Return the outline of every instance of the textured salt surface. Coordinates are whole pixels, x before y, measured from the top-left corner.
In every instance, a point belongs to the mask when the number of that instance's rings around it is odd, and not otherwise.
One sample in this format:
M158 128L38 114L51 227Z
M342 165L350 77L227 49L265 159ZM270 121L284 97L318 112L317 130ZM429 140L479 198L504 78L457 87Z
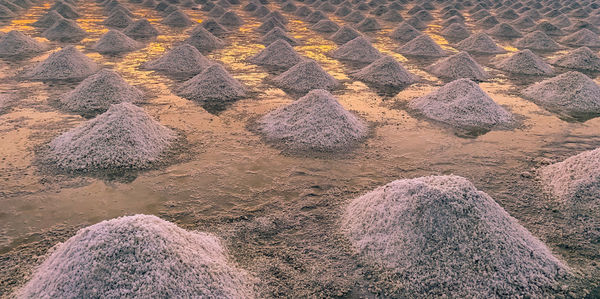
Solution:
M548 296L548 292L568 271L567 267L553 255L547 247L523 227L487 194L478 190L466 179L456 176L431 176L418 178L398 180L376 189L351 201L342 217L342 227L358 252L369 261L381 264L399 275L406 297L427 297L488 298L529 296L542 298Z
M276 27L270 31L263 36L260 40L260 43L267 46L276 41L276 40L280 40L280 39L285 41L292 46L295 46L299 44L298 40L288 35L282 28Z
M41 62L32 69L24 74L24 77L33 80L58 80L79 79L83 79L96 72L99 70L98 65L92 60L79 51L73 46L67 46L59 51L51 54L47 59Z
M407 42L421 35L422 35L422 33L409 24L405 22L402 22L390 35L391 37L401 42Z
M113 13L106 19L101 23L107 26L119 28L125 28L132 24L134 22L132 18L127 14L121 10L118 10Z
M359 32L352 28L346 25L344 25L335 33L330 37L331 40L338 44L344 44L360 36L362 36Z
M431 73L439 77L454 80L462 78L472 79L478 81L483 81L489 78L489 74L466 52L463 51L449 57L441 59L427 69Z
M500 47L486 34L484 33L479 33L466 38L456 45L461 50L466 51L470 53L483 54L497 54L506 52L507 51Z
M100 38L94 46L94 50L100 53L105 54L115 54L133 51L142 47L142 44L132 39L123 33L119 31L115 30L111 30Z
M555 65L567 68L594 71L600 71L600 57L590 49L586 47L581 47L567 53L552 60L551 63Z
M576 32L561 39L561 42L565 44L577 46L600 47L600 38L597 34L593 32L588 29L584 28Z
M285 41L280 39L272 43L264 49L257 54L249 58L249 61L256 64L265 66L270 67L282 68L287 69L293 66L302 61L302 57Z
M41 17L35 22L31 25L39 28L47 28L51 27L59 21L65 18L57 12L53 10L52 10L47 13Z
M383 87L390 87L395 88L404 87L417 81L418 77L409 72L397 61L392 57L388 56L384 56L358 71L351 74L351 76L363 82Z
M467 28L463 25L456 23L454 23L449 26L441 31L441 35L447 38L461 40L467 38L470 34L470 33Z
M427 35L421 34L410 41L396 50L398 52L405 55L417 56L432 57L439 57L446 56L448 53L441 48L433 39Z
M199 74L187 81L180 86L178 93L182 97L202 103L223 102L233 101L246 96L246 92L244 87L239 81L234 78L219 64L213 63Z
M286 106L277 109L267 114L259 120L260 131L270 140L282 142L292 149L297 150L337 151L349 148L366 136L368 129L364 122L343 108L328 91L316 88L301 98Z
M42 52L47 49L47 46L42 44L18 31L12 31L9 32L0 38L0 56L5 56L28 55Z
M145 215L134 215L109 220L81 229L77 234L58 246L36 271L31 279L18 295L24 298L122 298L130 297L145 298L254 298L252 279L245 271L238 268L228 260L227 251L218 238L207 233L187 231L157 217Z
M564 200L574 202L599 201L598 194L600 194L600 148L580 153L561 162L544 167L540 171L540 177L547 190L551 192L557 197Z
M506 58L496 63L495 65L497 68L511 73L529 75L544 75L548 76L554 74L553 68L532 52L528 49L527 49L517 52Z
M162 23L173 27L187 27L195 23L182 11L178 9L169 14L169 15L162 20Z
M217 22L216 20L212 19L205 19L201 24L196 26L192 31L192 36L198 29L196 28L202 27L208 31L212 34L217 37L224 37L231 32Z
M224 47L224 42L220 39L212 34L202 27L198 26L199 27L195 27L190 37L187 38L184 42L189 44L197 48L201 52L209 52L214 50L220 48Z
M555 51L561 48L557 43L544 33L538 30L530 33L515 42L515 47L522 49L527 49L543 51Z
M370 42L363 37L359 36L341 46L332 52L332 56L338 59L366 63L370 63L378 59L382 56L380 52L372 46Z
M196 48L188 44L184 43L170 50L156 60L150 61L144 64L143 67L147 69L161 71L174 75L183 74L198 74L211 64L211 62L199 52Z
M123 33L131 37L136 38L148 38L155 37L159 35L159 31L146 19L141 19L136 21L123 30Z
M273 79L274 83L284 89L299 93L306 93L314 89L322 89L331 90L339 86L339 82L324 70L321 67L315 60L306 59Z
M87 32L77 25L75 21L68 19L63 19L58 21L52 26L42 33L42 36L48 39L48 40L64 42L77 42L83 39L87 34Z

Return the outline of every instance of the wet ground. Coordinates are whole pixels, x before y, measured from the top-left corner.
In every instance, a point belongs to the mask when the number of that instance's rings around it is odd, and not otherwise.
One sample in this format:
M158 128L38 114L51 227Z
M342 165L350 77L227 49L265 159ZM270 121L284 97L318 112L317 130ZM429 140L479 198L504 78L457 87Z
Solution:
M423 80L393 96L384 95L359 82L350 80L346 74L361 66L345 64L327 55L337 45L309 29L310 25L289 13L289 33L303 43L295 48L300 54L317 60L324 69L344 83L343 88L334 92L343 106L368 120L373 126L372 137L350 153L337 155L285 154L247 129L255 118L294 99L268 82L276 74L244 61L263 48L254 29L261 24L259 19L235 7L245 24L225 39L227 46L206 56L220 62L253 92L251 97L234 103L220 112L176 96L172 91L183 81L140 69L141 64L160 55L174 44L186 38L191 29L173 29L160 24L161 16L153 10L127 4L136 15L146 17L162 32L142 50L121 56L103 56L90 50L94 43L108 29L100 24L105 17L101 6L82 2L77 9L84 15L77 21L90 35L76 46L103 66L117 70L128 82L144 89L149 96L142 107L160 122L183 133L188 145L179 162L164 168L132 174L116 179L63 175L45 171L37 165L36 152L54 137L84 121L82 117L59 110L50 103L77 84L29 82L18 79L23 70L46 58L50 52L34 58L0 60L0 92L11 97L9 104L0 110L0 267L0 296L5 296L22 284L39 259L50 247L74 234L77 228L115 217L138 213L155 214L185 228L215 232L226 240L233 259L261 279L261 296L320 297L357 297L400 296L392 279L356 258L337 228L339 211L348 200L393 180L435 174L455 174L469 178L479 189L488 193L537 237L542 240L574 270L574 277L557 293L569 297L593 296L600 293L600 230L598 210L577 210L544 194L534 172L541 166L600 146L600 117L585 121L565 120L520 97L519 90L545 77L514 77L486 67L495 78L480 85L492 98L517 116L520 124L514 129L494 131L474 137L411 115L402 108L410 99L428 93L444 83L422 70L433 61L404 57L392 51L399 45L387 37L395 24L383 22L385 29L368 35L379 50L394 57ZM39 37L41 32L29 25L47 10L50 2L27 10L16 19L0 27L0 31L20 30L30 36ZM446 49L453 51L452 45L436 34L441 28L435 20L426 31ZM200 23L206 12L190 9L185 12ZM475 57L483 65L489 65L490 57ZM505 40L500 43L509 51L514 40ZM63 45L51 42L55 52ZM345 23L332 15L331 19L341 24ZM565 51L541 55L551 57Z

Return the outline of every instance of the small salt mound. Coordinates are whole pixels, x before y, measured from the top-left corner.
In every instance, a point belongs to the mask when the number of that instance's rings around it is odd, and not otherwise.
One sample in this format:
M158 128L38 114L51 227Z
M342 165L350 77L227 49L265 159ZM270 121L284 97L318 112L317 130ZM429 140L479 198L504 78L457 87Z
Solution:
M111 30L103 35L94 46L94 50L100 53L105 54L115 54L129 52L136 50L142 47L142 44L132 39L123 33L119 31L115 30Z
M344 25L335 33L330 37L331 40L338 44L344 44L362 35L354 29L346 25Z
M572 23L569 19L569 18L563 15L562 15L553 19L553 23L554 25L562 28L567 27L572 25Z
M496 103L474 82L469 79L458 79L447 84L427 95L413 100L409 103L409 107L429 118L449 125L460 129L471 130L487 130L500 125L505 125L512 122L512 115Z
M131 37L136 38L150 38L155 37L159 35L159 31L146 19L141 19L136 21L123 30L123 33Z
M571 71L533 85L524 90L523 95L549 110L575 117L591 115L600 113L600 87L591 79L587 76L578 72Z
M500 23L495 26L486 32L489 34L494 36L510 38L522 37L523 35L511 25L506 23Z
M346 16L352 12L353 10L347 6L340 6L334 13L335 16L342 18Z
M482 54L493 54L504 53L507 51L497 45L487 34L483 33L478 33L471 36L458 43L457 46L460 50L466 51L471 53Z
M282 29L278 27L275 27L270 31L263 36L260 40L260 43L267 46L274 42L278 40L282 40L286 41L289 45L295 46L299 44L299 42L294 38L290 36Z
M352 77L369 84L371 84L382 87L402 88L411 84L417 81L418 77L409 72L397 61L392 57L388 56L384 56L358 71L351 74Z
M202 27L196 27L190 36L184 42L189 44L197 48L201 52L208 52L224 47L224 42L220 39L215 36Z
M364 19L366 17L359 11L353 11L353 12L347 15L343 18L345 21L354 23L358 23Z
M394 10L390 10L382 15L381 17L384 21L393 22L401 22L404 20L402 16L398 12Z
M531 75L544 75L548 76L554 74L553 68L542 60L542 59L533 53L529 49L525 49L514 54L502 60L495 64L496 67L501 70L516 74Z
M8 8L2 5L0 5L0 19L3 20L9 19L15 17L15 13Z
M145 0L142 4L144 5L142 6L148 7L152 7L152 8L157 6L157 4L155 0Z
M50 10L54 10L60 14L65 18L72 19L76 19L80 17L80 14L70 5L66 3L62 2L56 2L57 5L53 8Z
M292 3L288 3L284 5L283 5L281 9L281 10L287 12L291 12L289 13L296 11L296 10L298 7Z
M332 56L338 59L356 62L370 63L378 59L382 56L380 52L372 46L370 42L363 37L360 36L348 42L332 52Z
M576 32L565 37L561 41L562 43L570 45L579 46L596 47L600 47L600 38L597 34L593 32L588 29L584 28Z
M113 13L105 20L101 23L103 24L110 27L121 28L125 28L133 23L133 19L128 15L124 12L120 10L118 10Z
M485 28L491 28L500 23L494 16L489 16L477 22L477 24Z
M428 22L434 20L434 18L428 11L422 10L415 14L414 16L424 22Z
M58 21L51 27L46 30L41 35L49 40L64 42L77 42L83 39L87 34L87 32L77 25L75 21L68 19L63 19Z
M530 33L515 42L515 47L522 49L527 49L543 51L555 51L561 48L557 43L544 33L538 30Z
M328 20L322 20L311 26L311 29L316 31L319 32L327 33L336 32L340 29L339 25L332 21L327 19Z
M518 12L517 14L513 9L507 9L500 13L499 16L501 18L509 20L514 20L518 18L519 16Z
M557 197L566 201L584 202L589 200L598 201L600 192L600 147L594 150L587 151L571 157L561 162L544 167L540 171L540 178L545 187Z
M286 30L286 28L284 24L279 21L275 18L269 18L258 27L256 28L257 32L265 34L266 33L270 31L276 27L278 27L284 30Z
M137 102L142 99L143 93L135 87L129 85L126 81L122 79L120 75L110 70L104 69L82 81L73 91L61 96L60 101L68 110L81 113L91 114L106 111L112 104L116 104L124 102Z
M293 66L302 61L302 57L284 40L277 40L268 46L257 54L249 58L249 61L252 63L269 67L282 68L287 69Z
M536 24L534 20L531 17L527 16L523 16L518 19L512 22L512 24L518 28L525 29L529 29L535 26Z
M36 22L32 23L32 26L39 28L49 28L51 27L59 21L64 19L64 17L55 11L53 10L47 13L38 19Z
M596 34L600 34L600 29L596 26L586 21L581 20L577 20L573 25L566 29L571 32L575 32L585 28L591 31Z
M306 59L273 79L274 82L280 87L284 89L299 93L305 93L315 89L325 89L330 90L335 88L339 85L338 81L324 70L321 67L316 61L312 60Z
M459 24L464 26L464 20L457 16L455 16L448 19L443 22L442 27L447 27L453 24Z
M27 72L24 76L29 79L34 80L58 80L83 79L96 72L99 70L98 65L91 59L79 51L73 46L67 46L57 52L52 53L47 59L41 62L31 70Z
M327 16L323 13L322 12L317 10L313 12L305 18L306 22L312 23L316 23L321 20L323 19L327 19Z
M483 81L489 78L489 74L466 52L463 51L449 57L440 60L428 68L429 72L439 77L454 80L462 78L465 78L478 81Z
M408 42L421 35L422 35L422 33L409 24L405 22L403 22L389 35L393 38L401 42Z
M362 32L367 32L380 30L382 28L375 18L370 17L366 17L368 18L363 19L360 23L356 25L356 29Z
M29 55L42 52L46 50L47 46L44 45L18 31L13 30L9 32L0 38L0 56Z
M449 39L462 40L470 36L470 32L469 31L464 25L456 23L452 24L441 31L441 35Z
M183 83L179 89L178 94L182 97L202 103L225 102L233 101L245 97L246 93L245 89L241 83L230 75L220 64L214 63L208 67L199 74L187 81Z
M142 66L146 69L161 71L175 75L182 74L197 74L210 65L210 61L205 57L193 46L183 43L169 51L156 60L148 62Z
M419 19L415 17L411 17L411 18L405 21L405 22L409 24L413 27L419 30L423 30L427 28L427 24L426 24Z
M580 47L580 48L573 50L566 54L556 58L551 61L552 64L563 67L573 69L578 69L592 71L600 71L600 57L590 49L586 47Z
M217 5L211 9L208 14L209 16L217 18L223 15L226 11L224 8L218 5Z
M282 142L292 149L298 150L336 151L346 149L356 144L367 135L368 129L365 123L354 115L346 110L339 103L328 91L316 88L303 97L286 106L277 109L267 114L259 120L259 129L269 140Z
M171 13L166 17L162 20L162 23L173 27L187 27L195 23L185 14L185 13L178 9Z
M434 298L440 297L461 298L533 297L551 297L548 293L569 271L566 265L557 259L546 246L522 226L488 195L476 189L474 185L466 179L458 176L434 176L397 180L368 193L351 201L342 216L341 222L342 228L358 252L367 259L399 274L405 298L417 297Z
M414 56L435 57L439 57L446 56L447 52L442 49L433 39L427 35L422 34L410 41L403 46L395 50L401 54Z
M270 18L274 18L282 24L287 25L289 22L286 17L285 17L280 13L278 11L270 12L270 13L264 17L265 20Z
M193 30L192 33L196 31L198 27L202 27L208 31L212 34L217 37L223 37L230 33L230 31L225 28L216 21L217 20L211 19L206 19L208 20L203 20L201 24L196 26Z
M312 11L309 7L305 6L301 6L296 10L294 14L297 16L301 17L305 17L309 16L312 12Z
M565 34L561 29L547 21L544 21L540 23L535 27L535 30L539 30L545 33L550 36L558 36L565 35Z
M243 21L235 12L231 11L226 11L218 20L219 23L225 26L233 27L237 27L241 26L244 22Z
M142 215L135 215L108 220L79 230L77 234L58 246L36 271L31 279L21 291L19 296L25 298L159 298L254 298L252 287L252 277L229 261L226 249L218 238L207 233L186 231L171 223L154 216Z

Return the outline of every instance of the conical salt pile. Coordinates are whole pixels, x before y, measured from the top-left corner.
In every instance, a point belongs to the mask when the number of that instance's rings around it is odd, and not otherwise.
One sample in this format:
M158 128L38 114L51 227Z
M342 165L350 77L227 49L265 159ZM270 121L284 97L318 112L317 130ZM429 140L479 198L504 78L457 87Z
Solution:
M108 220L79 230L76 235L56 247L36 271L31 279L18 295L24 298L121 298L129 297L144 298L255 298L252 288L252 279L245 271L238 268L228 260L227 251L218 238L208 233L187 231L171 223L154 216L142 215L135 215Z
M278 27L275 27L270 31L263 36L260 40L260 43L267 46L274 42L278 40L282 40L286 41L289 45L295 46L299 44L298 40L290 36L282 29Z
M256 29L257 31L258 32L263 34L268 32L277 27L282 28L280 29L286 30L286 29L285 25L275 18L274 19L273 17L268 19L264 22Z
M223 37L230 33L230 31L225 28L216 21L216 20L212 19L203 20L201 24L196 26L192 31L191 35L192 35L196 32L197 28L202 27L212 34L217 37Z
M2 5L0 5L0 20L5 20L10 19L16 16L15 13L8 8Z
M470 53L481 54L497 54L506 52L507 51L500 47L485 33L478 33L467 38L457 44L457 48L461 50L466 51Z
M54 7L51 7L51 10L54 10L60 14L65 18L72 19L76 19L80 17L80 14L70 5L66 3L62 2L56 2Z
M332 52L332 56L338 59L356 62L370 63L378 59L382 56L380 52L372 46L370 42L363 37L360 36L348 42Z
M580 153L561 162L550 165L545 167L540 170L540 178L545 187L557 197L566 201L578 203L582 202L593 201L599 202L598 194L600 194L600 148Z
M284 143L288 147L295 150L337 151L347 149L353 146L367 135L368 129L365 123L354 115L346 110L338 102L328 91L316 88L303 97L286 106L277 109L267 114L259 120L260 131L270 140Z
M322 20L311 26L311 29L316 31L318 32L329 33L338 31L340 28L336 23L330 20Z
M192 33L190 37L187 38L184 42L189 44L197 48L201 52L208 52L224 47L224 42L220 39L215 36L202 27L196 27Z
M0 38L0 56L8 56L25 55L29 55L42 52L46 50L47 46L44 45L18 31L13 30L9 32Z
M354 29L346 25L344 25L335 33L330 37L331 40L338 44L344 44L362 35Z
M597 34L593 32L588 29L584 28L576 32L561 39L561 42L565 44L577 46L600 47L600 38Z
M386 21L391 22L402 22L404 19L398 12L394 10L390 10L382 15L381 18Z
M268 46L257 54L249 58L249 62L256 64L271 67L287 69L293 66L302 61L302 57L284 40L277 40Z
M27 72L24 76L29 79L34 80L56 80L83 79L96 72L99 70L98 65L92 60L79 51L73 46L67 46L59 51L51 54L47 59L41 62L31 70Z
M469 31L464 25L456 23L452 24L441 31L441 35L445 37L446 38L456 40L462 40L470 36L470 32Z
M418 80L418 77L409 72L397 61L393 57L387 56L383 56L369 65L356 72L351 74L352 77L369 84L371 84L382 87L401 88L412 84Z
M428 68L429 72L439 77L452 80L464 78L479 81L484 81L489 78L489 74L466 52L463 51L449 57L440 60Z
M123 33L131 37L136 38L150 38L155 37L159 35L159 31L146 19L141 19L136 21L123 30Z
M358 23L364 19L365 17L361 12L356 10L347 15L343 18L345 21L354 23Z
M487 31L487 33L493 36L509 38L513 38L522 37L523 35L511 25L506 23L500 23L495 26Z
M510 113L497 104L474 82L469 79L458 79L447 84L427 95L419 98L413 99L409 104L410 108L431 119L457 128L469 131L474 130L488 130L496 126L508 124L512 122L512 117Z
M421 34L410 41L403 46L395 50L401 54L414 56L433 57L439 57L446 56L447 52L442 49L433 39L427 35Z
M592 71L596 71L600 72L600 57L590 49L586 47L580 47L580 48L573 50L568 53L554 59L550 62L554 65L572 69L576 69Z
M530 33L515 42L515 46L520 49L527 49L543 51L555 51L561 48L557 43L544 33L538 30Z
M356 25L356 29L362 32L367 32L380 30L382 28L375 18L370 17L366 17L368 18L363 19L360 23Z
M142 92L136 88L129 85L126 81L122 79L120 75L110 70L104 69L82 81L73 91L67 93L60 98L61 104L67 109L71 111L87 114L93 114L106 111L112 104L116 104L124 102L129 102L133 103L141 100L143 96Z
M211 9L208 14L209 16L217 18L223 15L226 11L224 8L218 5L217 5Z
M422 35L422 33L409 24L405 22L403 22L389 35L393 38L401 42L408 42L417 37L421 35Z
M381 265L397 274L402 291L401 297L411 298L424 297L477 298L516 297L552 297L551 289L566 276L569 270L561 261L554 257L549 249L522 226L488 195L478 189L464 177L451 176L431 176L393 181L351 201L343 213L341 223L343 230L357 251L368 260Z
M301 6L293 13L297 16L300 17L306 17L312 13L312 11L309 7L305 6Z
M274 82L280 87L284 89L299 93L305 93L315 89L325 89L330 90L336 88L339 84L339 82L324 70L321 67L315 60L306 59L273 79Z
M233 101L245 97L246 93L245 89L241 83L230 75L220 64L214 63L199 74L187 81L183 83L179 89L178 94L182 97L202 103L223 102Z
M244 22L243 21L236 13L232 11L228 11L221 16L218 21L221 24L225 26L233 27L237 27L241 26Z
M77 25L75 21L68 19L63 19L58 21L51 27L42 33L42 36L48 39L48 40L64 42L77 42L82 40L87 34L87 32Z
M197 74L201 72L210 65L211 62L206 58L194 47L188 44L183 43L167 52L159 58L153 61L147 62L143 67L147 69L161 71L175 75L183 74L184 75Z
M412 17L404 22L419 30L423 30L427 28L427 24L422 21L418 18L414 17Z
M118 10L113 13L106 19L101 23L103 24L110 27L121 28L125 28L132 24L133 23L133 19L126 13L121 10Z
M518 19L512 22L513 25L518 28L523 29L528 29L533 28L536 24L534 20L531 17L527 16L523 16Z
M508 72L516 74L533 75L543 75L548 76L554 74L553 68L542 60L542 59L533 53L528 49L526 49L513 54L511 56L504 59L495 64L497 68Z
M195 23L182 11L178 9L169 14L169 15L162 20L162 23L173 27L187 27Z
M565 32L563 31L559 28L551 23L547 21L544 21L540 23L535 27L535 30L539 30L550 36L560 36L565 35Z
M123 33L119 31L115 30L111 30L103 35L94 46L94 50L100 53L105 54L115 54L129 52L142 48L142 44L132 39Z
M586 116L600 113L600 87L591 79L587 76L578 72L571 71L533 85L524 90L523 95L549 110L562 114L575 117Z
M36 22L32 23L32 26L39 28L49 28L51 27L59 21L64 19L64 17L55 11L53 9L38 19Z

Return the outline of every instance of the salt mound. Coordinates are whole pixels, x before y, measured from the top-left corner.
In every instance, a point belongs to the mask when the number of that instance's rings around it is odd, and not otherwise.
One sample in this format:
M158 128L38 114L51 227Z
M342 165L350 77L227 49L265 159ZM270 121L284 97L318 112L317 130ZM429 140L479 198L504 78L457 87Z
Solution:
M494 16L490 16L486 17L477 22L477 24L485 28L491 28L500 23Z
M334 13L335 16L342 18L346 16L352 12L353 10L347 6L340 6Z
M346 25L344 25L335 33L330 37L331 40L338 44L344 44L360 36L361 36L361 34L352 28Z
M38 53L45 51L48 48L44 45L18 31L13 30L9 32L0 38L0 56L28 55Z
M417 56L434 57L439 57L446 56L447 52L442 49L433 39L427 35L422 34L410 41L403 46L397 49L396 51L402 54L407 55Z
M540 23L534 29L539 30L550 36L558 36L565 35L565 34L561 29L547 21L544 21Z
M306 59L273 79L273 80L279 87L299 93L305 93L315 89L325 89L329 90L333 89L339 85L339 82L325 71L321 67L316 61L312 60Z
M449 125L460 129L471 130L487 130L497 126L509 124L512 120L512 115L497 104L475 83L469 79L458 79L447 84L427 95L419 98L414 99L409 103L409 107L429 118Z
M119 31L115 30L111 30L100 38L94 46L94 49L98 52L104 54L115 54L134 51L142 47L142 44L132 39L123 33Z
M323 13L321 11L315 10L317 11L314 11L309 15L305 18L306 22L312 23L316 23L321 20L323 19L327 19L327 16Z
M217 237L206 233L187 231L157 217L144 215L137 215L118 218L106 221L81 229L77 234L58 246L37 270L19 295L25 298L124 298L128 297L145 298L157 297L168 298L254 298L250 276L244 271L235 267L227 258L227 252Z
M547 290L551 288L566 275L568 268L552 254L548 248L523 227L487 194L478 190L467 179L457 176L434 176L397 180L352 200L343 214L341 224L344 231L358 252L366 258L380 264L401 276L405 297L495 298L500 297L548 297Z
M289 45L295 46L299 44L299 42L294 38L290 36L282 29L278 27L275 27L261 38L260 43L264 45L268 45L276 41L277 40L282 40L286 41Z
M338 31L340 28L336 23L330 20L326 20L324 19L311 26L311 29L316 31L319 32L329 33Z
M275 11L271 12L263 18L266 19L273 18L280 22L282 24L287 25L289 22L286 17L285 17L280 13L278 11Z
M515 42L516 47L523 49L527 49L543 51L555 51L561 48L557 43L544 33L538 30L535 31L530 33Z
M557 197L566 201L573 201L578 202L591 200L598 201L598 194L600 194L600 148L593 150L584 152L569 158L564 161L547 166L540 170L540 177L542 182L546 187L550 191Z
M235 12L231 11L227 11L219 18L218 22L224 26L237 27L241 26L244 22L243 21Z
M161 71L176 75L179 74L198 74L207 67L211 62L206 58L194 47L188 44L183 43L167 52L159 58L153 61L147 62L143 67L147 69Z
M465 78L478 81L483 81L489 78L489 74L466 52L463 51L449 57L440 60L428 68L429 72L439 77L454 80L462 78Z
M402 16L398 12L394 10L390 10L382 15L381 18L386 21L391 22L401 22L404 20Z
M528 29L534 27L536 24L534 20L531 17L527 16L523 16L512 22L513 25L519 28L524 29Z
M405 21L407 23L413 27L419 30L423 30L427 28L427 24L426 24L418 18L414 17L411 17L411 18Z
M511 25L506 23L500 23L495 26L486 32L490 34L490 35L509 38L522 37L523 35Z
M101 23L107 26L118 28L125 28L132 24L133 23L133 19L127 14L121 10L118 10L113 13L105 20Z
M173 27L187 27L195 23L185 14L185 13L178 9L171 13L166 17L162 20L162 23Z
M289 13L296 11L296 10L298 7L292 3L288 3L284 5L283 5L281 9L281 10L287 12L291 12Z
M208 20L203 20L201 24L196 26L192 31L192 35L196 32L197 28L202 27L212 34L217 37L223 37L230 33L230 31L225 28L216 21L217 20L211 19L206 19Z
M77 42L83 39L87 34L87 32L77 25L75 21L68 19L62 19L57 21L54 25L43 32L42 36L52 41L69 42Z
M409 85L417 81L418 77L409 72L397 61L392 57L388 56L384 56L358 71L351 74L351 76L363 82L383 87L401 88Z
M332 51L332 56L338 59L352 61L357 62L370 63L378 59L382 56L380 52L372 46L370 42L363 37L359 36L336 49L337 50Z
M376 31L381 29L382 28L375 18L369 17L363 19L360 23L356 25L356 29L357 29L362 32Z
M245 89L241 83L230 75L220 64L214 63L205 69L199 74L187 81L183 83L179 89L178 94L182 97L202 103L223 102L233 101L246 96L246 92Z
M210 10L208 14L209 16L217 18L223 15L226 11L224 8L218 5L214 5L216 6L214 7Z
M126 81L122 79L120 75L110 70L104 69L82 81L73 91L67 93L60 98L61 104L65 106L68 110L87 114L92 113L104 112L113 104L125 102L137 102L141 100L143 96L142 92L136 88L129 85Z
M527 75L546 75L548 76L554 74L553 68L536 55L529 50L530 49L525 49L514 54L496 63L495 65L498 69L506 71L511 73Z
M268 46L257 54L249 58L249 62L270 67L282 68L287 69L293 66L302 61L302 57L284 40L277 40Z
M278 27L284 30L286 29L285 25L279 21L275 18L269 18L255 30L260 33L266 33L277 27Z
M51 10L55 10L65 18L72 19L76 19L80 17L79 13L74 9L71 5L64 2L56 2L54 6L55 7L51 7Z
M471 53L482 54L493 54L504 53L507 51L497 45L487 34L483 33L478 33L465 39L457 44L457 48Z
M123 33L131 37L136 38L148 38L155 37L159 35L159 31L146 19L141 19L136 21L123 30Z
M393 38L401 42L408 42L421 35L422 35L422 33L409 24L405 22L403 22L389 35Z
M550 110L576 117L600 113L600 87L591 79L587 76L578 72L571 71L533 85L524 90L523 95Z
M59 21L64 19L64 17L57 12L53 10L52 10L47 13L38 19L36 22L32 23L32 26L39 28L49 28L51 27Z
M3 20L9 19L15 17L15 13L13 12L8 8L2 5L0 5L0 19Z
M561 42L566 44L578 46L596 47L600 47L600 38L597 34L585 28L578 31L563 38Z
M309 16L312 12L312 11L309 7L305 6L300 6L295 12L294 14L297 16L301 17L305 17Z
M58 51L53 53L45 60L41 62L31 70L27 72L24 76L29 79L34 80L58 80L83 79L96 72L99 70L98 65L91 59L79 51L73 46L68 46Z
M305 150L336 151L345 149L355 144L365 137L368 131L366 124L361 120L346 110L339 103L328 91L316 88L303 97L286 106L277 109L267 114L259 120L260 131L269 139L282 142L294 150Z
M580 47L580 48L573 50L566 54L556 58L551 61L552 64L563 67L573 69L578 69L592 71L600 71L600 57L587 47Z
M344 17L343 19L346 21L354 23L358 23L364 19L366 17L359 11L354 11Z
M462 40L470 36L470 32L469 31L464 25L456 23L452 24L441 31L441 35L447 38L453 39Z
M190 36L184 42L189 44L197 48L201 52L208 52L224 47L224 42L220 39L215 36L202 27L196 27Z

